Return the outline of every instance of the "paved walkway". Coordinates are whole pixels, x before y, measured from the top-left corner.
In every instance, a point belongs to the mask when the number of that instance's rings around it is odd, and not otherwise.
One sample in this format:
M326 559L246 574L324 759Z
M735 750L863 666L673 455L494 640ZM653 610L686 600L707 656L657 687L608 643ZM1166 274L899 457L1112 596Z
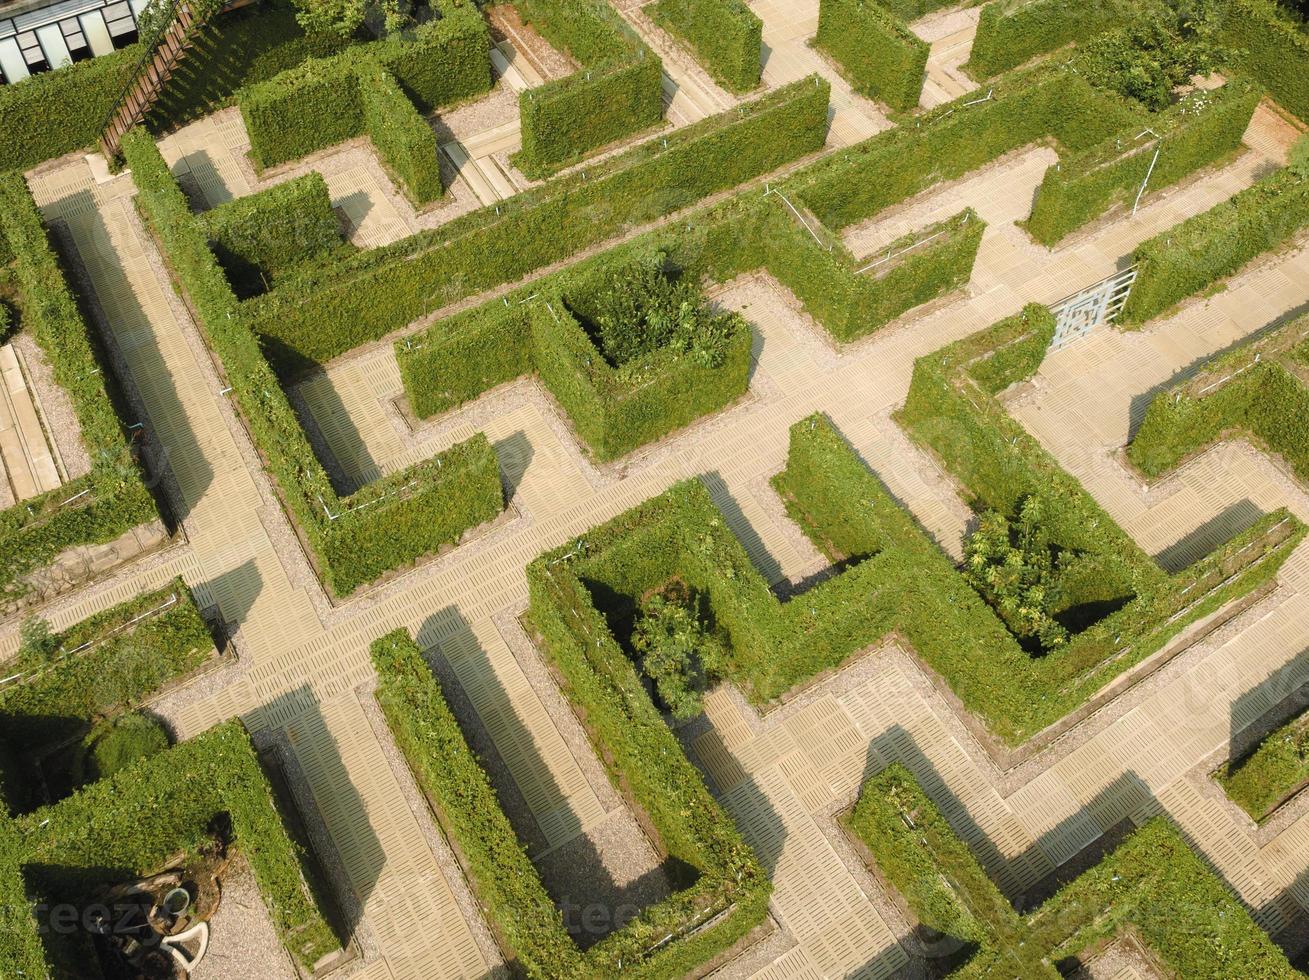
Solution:
M1048 252L1013 227L1047 162L1033 150L849 232L852 247L866 255L898 233L970 202L991 222L969 290L841 352L766 278L743 279L717 292L718 302L741 310L757 328L752 392L739 405L613 467L593 467L533 381L521 382L411 433L390 401L400 392L388 348L340 361L322 382L301 389L341 466L362 482L481 429L495 442L513 489L510 518L493 531L338 608L328 607L270 496L253 452L132 208L130 177L97 184L83 161L34 177L30 183L49 220L66 221L175 476L191 549L121 591L181 573L237 625L242 662L229 681L175 702L169 714L184 737L234 715L290 747L340 859L370 941L361 969L369 977L480 976L495 960L461 914L461 889L395 769L356 689L369 683L368 642L389 629L405 626L446 655L552 847L598 820L595 766L556 720L557 699L532 651L512 643L514 618L527 603L523 566L539 553L689 476L702 476L764 575L774 582L802 578L821 564L766 483L784 461L788 425L814 410L825 410L892 491L948 549L957 550L965 514L948 481L888 418L905 396L914 358L987 325L1031 299L1052 300L1111 271L1134 243L1244 187L1278 146L1273 124L1261 117L1250 138L1256 149L1217 172ZM861 660L797 702L761 720L727 688L709 698L711 729L694 747L719 794L776 874L773 912L781 927L760 977L891 976L904 967L903 925L840 842L831 814L849 802L866 768L896 758L914 767L1007 889L1021 892L1110 827L1167 809L1271 930L1298 914L1309 862L1309 823L1297 823L1263 844L1236 810L1196 790L1196 771L1282 687L1307 679L1294 657L1309 644L1309 545L1287 564L1279 590L1229 631L1191 650L1086 723L1020 780L994 770L911 659L892 648ZM1194 362L1309 300L1304 254L1292 252L1215 298L1137 336L1107 331L1052 356L1013 411L1148 549L1183 555L1195 530L1247 498L1262 509L1287 504L1309 519L1305 494L1262 462L1221 450L1190 465L1164 487L1147 491L1114 466L1136 399ZM793 9L784 16L759 3L773 78L812 71ZM879 122L839 96L835 143ZM119 598L99 591L60 612L69 622Z

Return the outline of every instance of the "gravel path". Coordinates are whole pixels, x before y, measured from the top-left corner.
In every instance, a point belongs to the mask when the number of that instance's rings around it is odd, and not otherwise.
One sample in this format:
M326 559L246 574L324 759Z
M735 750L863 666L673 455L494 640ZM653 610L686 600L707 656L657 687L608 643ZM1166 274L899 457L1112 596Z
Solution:
M196 980L298 980L296 972L284 948L279 941L246 859L238 855L229 866L227 875L222 881L222 897L217 911L210 920L210 942L205 956L189 977Z

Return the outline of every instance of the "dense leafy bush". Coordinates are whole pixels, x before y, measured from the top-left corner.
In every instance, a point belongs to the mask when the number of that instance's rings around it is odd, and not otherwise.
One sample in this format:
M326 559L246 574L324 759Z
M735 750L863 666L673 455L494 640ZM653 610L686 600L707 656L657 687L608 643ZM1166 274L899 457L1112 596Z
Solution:
M137 203L156 234L211 346L218 355L240 411L327 587L340 595L458 539L467 529L494 518L503 508L503 495L495 452L482 433L426 461L373 482L346 498L340 498L310 445L289 402L267 362L259 340L241 317L239 304L207 244L199 218L191 214L184 196L151 139L138 129L124 137L124 151L138 189Z
M1139 245L1133 254L1139 273L1119 320L1129 324L1139 324L1158 316L1182 300L1233 273L1250 260L1288 241L1309 223L1309 180L1288 169L1275 172L1207 211L1196 215Z
M966 961L949 975L959 977L1006 976L1055 979L1061 975L1054 965L1097 947L1129 928L1174 976L1218 980L1233 976L1289 979L1297 975L1281 951L1251 917L1242 904L1165 817L1155 817L1137 829L1107 857L1068 884L1039 907L1019 917L909 770L896 763L865 781L856 806L844 822L849 831L865 845L884 878L904 898L916 920L962 942Z
M96 887L156 872L184 854L192 854L210 841L217 817L230 824L231 845L247 858L280 940L305 970L340 945L313 898L301 870L302 851L287 833L251 741L239 722L231 720L167 751L139 761L109 778L91 784L66 800L0 825L0 892L6 912L0 919L0 976L48 976L49 967L40 929L51 943L60 944L60 933L34 917L26 894L38 894L53 902L68 901L81 907Z
M1268 735L1248 755L1221 768L1215 776L1229 796L1256 821L1263 820L1282 803L1309 782L1309 719L1303 714Z
M1055 547L1042 520L1039 498L1029 497L1022 500L1016 520L1012 523L1001 512L989 511L981 515L979 525L965 543L965 574L1020 641L1034 640L1046 651L1062 645L1068 641L1068 632L1053 616L1059 599Z
M320 174L314 172L251 195L229 201L205 213L202 218L205 231L213 243L214 252L239 295L251 295L262 291L289 268L339 247L343 241L339 220L334 212L326 182Z
M0 513L0 553L6 557L0 569L0 605L20 599L29 589L24 577L71 546L108 542L136 526L157 517L157 509L141 478L110 395L117 390L93 328L84 319L48 239L39 211L20 173L0 175L0 234L16 257L11 268L23 314L23 324L48 358L55 381L70 399L92 466L91 473Z
M673 132L571 177L563 178L402 241L323 267L246 305L253 330L276 343L282 371L322 361L379 338L448 303L515 279L625 230L670 213L716 191L729 188L821 147L826 135L828 85L815 77L795 83L738 108Z
M626 665L626 677L580 659L552 615L549 620L550 654L569 678L563 690L586 723L591 737L614 778L646 812L669 850L700 872L695 883L643 911L628 924L582 953L566 932L561 918L502 810L486 774L468 746L437 681L408 633L399 630L374 641L371 654L378 676L377 699L402 752L457 850L474 891L511 956L527 976L541 978L600 977L624 973L656 979L685 975L742 936L766 915L769 881L667 729L619 650L606 651Z
M1309 427L1303 423L1309 414L1309 387L1304 382L1302 364L1309 349L1309 317L1304 317L1202 365L1192 378L1155 396L1127 450L1129 459L1149 477L1159 477L1195 453L1236 432L1250 437L1284 459L1299 480L1309 483Z
M407 188L419 202L430 190L431 177L413 169L418 161L415 136L422 112L475 95L490 88L489 33L476 8L462 0L451 0L443 6L444 17L420 26L412 39L397 38L352 47L335 57L311 60L264 82L242 89L237 98L251 143L251 157L262 167L274 166L359 135L369 135L388 164L406 181L417 179L420 186ZM435 158L435 136L429 132Z
M650 9L656 22L689 44L699 61L714 78L735 93L748 91L760 84L762 20L741 0L659 0Z
M1093 83L1138 100L1154 111L1163 110L1171 104L1175 87L1188 83L1194 75L1205 75L1217 67L1219 51L1197 37L1183 37L1171 19L1154 12L1127 26L1101 34L1084 43L1073 63L1079 71Z
M571 54L583 68L578 72L521 92L519 101L522 147L513 160L529 179L544 178L596 149L660 123L663 114L661 61L611 7L599 0L517 0L515 5L524 19L555 47Z
M1146 11L1158 8L1152 3L1140 4L1127 0L1104 0L1092 4L1078 0L994 0L982 9L967 69L977 77L987 78L1023 64L1035 57L1073 42L1084 42L1110 29L1129 23Z
M929 45L911 32L875 0L821 0L815 45L834 59L859 93L885 103L894 110L907 111L917 107L925 77Z
M1184 98L1178 105L1150 121L1154 138L1122 150L1119 138L1067 158L1046 173L1025 227L1041 243L1051 245L1116 204L1131 205L1144 186L1150 191L1161 189L1216 161L1239 147L1262 92L1244 81L1233 81L1215 91L1198 91Z
M79 784L110 777L139 761L167 750L170 744L168 732L161 722L152 715L136 712L129 712L106 719L95 726L82 742L73 776Z
M1289 16L1271 0L1231 0L1216 7L1220 20L1218 40L1235 58L1239 66L1266 86L1280 105L1303 120L1309 121L1309 30Z
M726 667L724 649L705 625L702 598L679 588L667 588L642 602L633 630L631 643L642 671L652 682L660 702L679 720L694 718L703 711L703 693Z

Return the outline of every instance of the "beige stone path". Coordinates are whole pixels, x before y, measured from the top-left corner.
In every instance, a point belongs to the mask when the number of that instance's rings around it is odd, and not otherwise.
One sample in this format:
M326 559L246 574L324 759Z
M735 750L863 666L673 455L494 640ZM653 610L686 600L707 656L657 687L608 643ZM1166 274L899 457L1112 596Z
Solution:
M930 44L926 77L920 101L922 107L928 109L953 100L980 87L960 69L969 58L981 10L981 6L973 6L958 10L948 10L930 14L908 25L917 36Z
M38 396L29 382L18 351L12 344L0 345L0 478L0 502L7 506L59 487L63 481L56 461L54 444L47 434L41 418L41 408Z
M342 467L360 481L427 455L465 433L485 430L496 444L513 494L508 519L463 546L329 610L270 500L243 430L239 430L132 210L130 177L96 185L84 161L35 176L30 183L49 220L66 221L179 484L192 551L150 581L180 570L240 626L241 672L225 687L178 707L173 719L184 736L239 713L256 731L289 739L379 952L360 966L373 977L479 976L488 963L459 914L458 883L444 876L366 718L355 689L369 680L368 642L389 629L405 626L446 655L552 844L596 820L596 793L530 677L500 630L527 602L523 566L535 556L690 475L705 478L729 523L770 581L799 578L815 567L814 551L786 519L766 480L784 464L788 425L814 410L825 410L871 466L946 548L956 549L964 516L948 480L889 421L904 397L914 358L985 326L1030 299L1053 299L1105 274L1132 244L1244 186L1262 158L1253 153L1051 253L1032 244L1008 223L1046 164L1022 154L968 184L967 200L992 218L970 291L840 352L766 279L733 282L716 297L755 323L757 368L747 398L719 415L610 468L591 465L534 382L522 382L411 432L389 402L399 391L389 348L339 362L325 378L335 395L302 389ZM1264 847L1250 847L1250 830L1187 792L1184 777L1227 739L1236 701L1309 645L1309 546L1288 563L1279 593L1252 610L1240 629L1184 654L1159 676L1105 709L1115 715L1079 744L1067 743L1020 786L992 769L911 659L893 649L863 660L762 722L728 690L709 699L713 731L695 746L724 800L779 880L772 907L787 948L765 976L894 975L905 964L900 924L884 914L868 877L835 846L831 811L849 801L867 766L898 758L927 775L929 787L1005 886L1020 891L1120 820L1168 808L1272 929L1292 910L1278 896L1309 864L1309 827L1296 826ZM1152 328L1155 360L1122 359L1123 385L1073 385L1059 370L1099 346L1108 361L1141 341L1107 331L1049 361L1030 399L1043 412L1076 412L1114 424L1131 414L1125 402L1223 342L1264 325L1236 302L1227 328L1199 338L1184 316ZM1050 446L1113 513L1131 521L1129 488L1085 476L1077 452ZM952 207L956 186L850 234L871 250L914 208ZM1148 503L1131 530L1163 549L1186 537L1210 512L1156 532ZM1302 489L1274 486L1259 499L1308 514ZM99 592L61 614L72 618L116 600ZM1200 464L1177 477L1184 484L1213 481ZM1309 298L1301 287L1279 295L1290 307ZM521 764L544 759L548 777ZM788 17L768 14L766 33Z

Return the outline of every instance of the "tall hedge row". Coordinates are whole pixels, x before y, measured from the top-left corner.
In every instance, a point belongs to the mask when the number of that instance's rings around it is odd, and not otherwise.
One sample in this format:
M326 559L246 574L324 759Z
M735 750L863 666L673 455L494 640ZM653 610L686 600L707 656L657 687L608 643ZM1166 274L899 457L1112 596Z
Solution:
M32 914L28 893L84 907L94 888L158 871L181 854L193 854L208 842L215 819L223 815L229 820L235 850L246 858L280 941L305 970L341 945L317 905L302 873L303 852L289 835L250 739L239 721L230 721L157 755L142 760L60 802L17 819L0 822L0 975L7 977L44 977L51 971L41 933L50 938L54 954L60 938Z
M1133 254L1139 273L1118 320L1128 324L1140 324L1161 314L1183 300L1238 270L1244 263L1287 242L1309 224L1309 180L1285 168L1266 177L1205 212L1195 215L1139 245Z
M1143 6L1130 0L1101 0L1091 3L1080 0L994 0L982 8L970 57L965 67L978 78L989 78L1070 43L1081 41L1132 21L1152 5Z
M1234 55L1239 66L1266 86L1278 103L1304 121L1309 122L1309 27L1296 21L1281 7L1270 0L1230 0L1218 9L1223 20L1217 39Z
M537 558L528 568L530 625L539 634L543 653L564 679L562 689L585 724L589 735L613 782L622 787L655 828L664 852L699 872L694 884L645 909L625 927L593 946L586 955L587 976L616 976L635 963L637 976L670 979L695 973L700 965L732 946L765 919L771 886L768 876L687 757L652 701L632 662L616 642L582 582L582 567L562 558L564 547Z
M595 150L657 124L663 118L662 62L612 8L599 0L517 0L515 5L524 19L555 47L571 54L582 66L580 71L519 93L522 146L513 161L530 179L544 178Z
M410 201L419 206L439 200L444 191L441 177L437 141L431 127L406 96L396 78L381 67L361 69L358 79L364 130L369 136L381 160Z
M733 92L746 92L758 86L761 74L762 20L741 0L660 0L651 8L656 22L686 42L695 53L700 64L719 82Z
M826 134L828 85L816 76L782 88L736 110L715 116L652 141L580 174L572 175L388 246L307 272L244 306L251 328L278 344L278 368L283 372L327 360L395 330L448 303L515 279L621 232L667 214L722 189L733 187L822 146Z
M1079 76L1056 68L1042 68L1002 79L992 86L989 99L972 94L923 114L910 125L896 127L813 164L788 182L798 205L808 206L823 223L838 231L944 181L958 178L1019 147L1053 138L1064 152L1078 153L1125 134L1132 136L1146 125L1146 114L1094 88Z
M237 99L251 143L251 157L262 167L274 166L360 135L370 135L385 159L403 178L413 164L415 136L425 124L420 114L485 91L491 86L488 29L474 6L462 0L452 0L443 6L444 17L419 26L413 39L394 39L352 47L331 58L312 59L269 80L241 90ZM435 135L428 131L431 158L435 160ZM430 176L421 184L430 195ZM388 159L388 149L400 160ZM416 200L423 197L410 188Z
M1135 830L1105 858L1067 884L1038 907L1019 916L909 769L897 762L864 781L857 804L843 823L864 844L882 876L905 900L914 918L957 942L962 961L948 976L973 978L994 975L1053 980L1062 974L1054 966L1099 948L1126 931L1137 937L1171 975L1216 980L1234 976L1289 980L1299 975L1238 899L1165 817L1155 817Z
M986 225L971 209L894 241L878 254L862 261L854 259L835 235L828 234L830 247L825 247L781 205L775 205L758 231L765 256L762 264L801 300L807 310L840 342L852 342L882 327L910 309L967 284Z
M1127 450L1128 458L1148 476L1157 478L1233 431L1251 435L1284 459L1299 479L1309 484L1309 386L1304 383L1301 364L1309 362L1309 317L1303 317L1205 363L1192 378L1155 396Z
M1116 145L1104 145L1062 161L1058 168L1048 169L1025 227L1037 241L1050 246L1116 204L1131 205L1144 185L1146 193L1163 188L1215 162L1239 147L1262 93L1254 85L1234 80L1215 92L1198 92L1173 107L1151 127L1158 135L1123 154Z
M217 257L239 293L251 294L263 291L267 284L297 264L321 255L342 243L340 223L334 211L326 182L320 174L313 172L262 191L226 202L204 213L201 220Z
M930 46L911 32L876 0L821 0L815 45L834 59L857 92L870 98L880 100L896 111L908 111L917 107L925 78Z
M213 640L190 591L179 579L166 586L121 603L80 622L56 635L57 653L49 660L36 650L23 652L5 664L6 675L24 675L23 679L0 688L0 736L30 752L78 735L90 722L138 704L164 684L201 666L214 652Z
M116 388L97 333L82 315L42 224L41 215L20 173L0 174L0 234L15 257L12 268L23 311L23 322L45 354L57 384L67 394L78 421L81 437L91 459L91 473L0 512L0 553L6 557L0 568L0 604L16 600L29 591L25 576L72 546L107 542L159 515L144 483L110 395Z
M124 151L138 190L137 203L155 233L210 345L218 355L243 418L280 491L282 500L307 544L327 588L341 596L458 538L468 529L494 517L503 509L503 495L495 452L481 433L423 462L373 482L348 497L340 498L308 441L296 415L264 356L260 341L240 317L238 301L208 246L202 227L149 136L136 129L124 138Z

